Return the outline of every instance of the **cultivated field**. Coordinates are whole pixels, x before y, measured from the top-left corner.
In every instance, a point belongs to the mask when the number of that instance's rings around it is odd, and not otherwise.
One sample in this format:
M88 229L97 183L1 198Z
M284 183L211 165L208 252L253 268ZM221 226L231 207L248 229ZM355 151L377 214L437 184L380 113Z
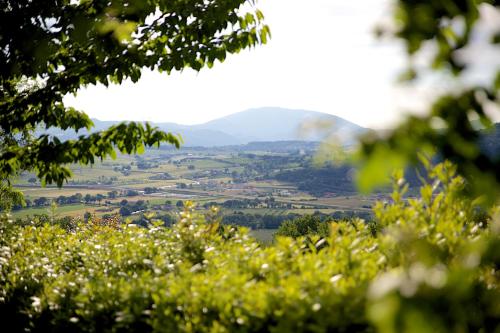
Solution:
M371 208L377 199L383 199L384 196L363 196L353 193L351 189L345 191L333 189L325 194L315 193L314 188L304 191L305 184L277 180L280 174L306 167L313 155L299 156L292 153L276 153L267 151L251 152L220 151L214 149L192 151L182 149L178 151L148 150L145 154L138 156L119 155L116 160L108 160L90 167L77 165L72 167L73 176L70 182L61 188L52 186L42 187L34 181L34 175L26 173L18 179L17 185L23 192L31 207L14 210L13 216L17 218L42 214L61 216L82 217L86 212L99 216L124 213L121 207L141 203L140 209L130 208L131 218L135 218L145 209L154 211L158 214L169 214L174 215L183 208L179 201L191 200L195 202L201 210L213 205L221 206L221 216L236 214L280 216L312 214L359 213L370 213ZM267 243L270 239L269 232L265 231L257 237ZM75 195L79 196L69 204L67 198ZM328 183L330 179L326 179L321 183Z

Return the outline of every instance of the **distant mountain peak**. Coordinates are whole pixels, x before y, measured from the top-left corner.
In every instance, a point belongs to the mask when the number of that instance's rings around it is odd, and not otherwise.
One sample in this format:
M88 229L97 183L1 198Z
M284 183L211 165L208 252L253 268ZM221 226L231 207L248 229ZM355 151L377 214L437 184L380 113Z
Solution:
M182 134L185 146L214 146L237 145L253 142L291 141L295 140L304 141L321 141L325 135L318 133L302 138L298 135L301 127L314 120L327 121L331 122L331 130L341 142L346 145L353 143L356 137L367 130L360 126L335 115L314 111L297 109L289 109L277 107L261 107L246 110L232 114L197 125L181 125L173 123L152 123L162 130ZM92 131L97 131L105 129L119 122L117 121L101 121L97 119L92 119L95 125ZM60 131L56 129L49 129L49 134L56 135L64 139L76 137L76 133L69 131Z
M352 142L355 137L366 130L362 127L337 116L325 113L315 111L296 109L288 109L276 107L264 107L250 109L236 113L198 125L195 127L221 131L240 138L244 141L248 142L253 141L284 141L305 139L298 136L300 128L306 123L316 120L324 121L329 121L331 126L330 130L339 136L343 143ZM315 133L306 139L314 141L321 140L324 135L320 133Z

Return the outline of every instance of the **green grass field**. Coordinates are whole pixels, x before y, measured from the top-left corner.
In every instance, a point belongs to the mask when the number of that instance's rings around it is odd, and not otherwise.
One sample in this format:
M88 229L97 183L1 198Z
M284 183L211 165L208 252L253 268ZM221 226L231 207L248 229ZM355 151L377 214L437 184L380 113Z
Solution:
M83 195L89 194L94 195L101 194L105 195L109 191L112 189L107 190L103 190L83 188L77 188L65 187L61 188L53 187L44 187L46 188L38 187L31 187L29 188L22 188L23 194L24 192L25 197L30 199L42 197L52 198L56 198L60 196L69 196L73 195L77 193L81 193Z
M77 204L75 205L68 205L56 207L54 212L56 216L70 216L74 217L83 216L86 211L93 212L100 207L90 207L83 204ZM19 211L12 212L13 217L18 218L22 218L22 217L38 215L45 214L51 215L52 211L51 207L43 207L39 208L31 208L23 209Z
M248 208L246 209L223 209L223 214L230 214L236 212L242 212L246 214L263 215L269 215L282 216L290 214L300 214L298 215L312 214L318 211L325 214L329 214L333 213L338 210L332 209L312 209L314 208L306 209L279 209L257 208Z
M250 230L250 235L256 239L261 243L265 245L269 245L273 242L274 234L276 233L277 229L257 229L255 230Z

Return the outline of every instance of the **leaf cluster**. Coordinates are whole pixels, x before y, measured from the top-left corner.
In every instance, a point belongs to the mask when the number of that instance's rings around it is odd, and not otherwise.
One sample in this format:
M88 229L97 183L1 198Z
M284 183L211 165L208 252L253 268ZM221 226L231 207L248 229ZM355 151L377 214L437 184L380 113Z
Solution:
M364 138L361 151L364 168L360 173L360 185L365 190L377 185L391 173L393 167L400 167L408 163L416 163L420 153L431 154L442 160L446 159L455 163L459 171L467 180L474 195L483 194L489 202L495 201L499 194L500 182L500 159L482 150L479 129L492 127L493 115L486 111L498 112L500 85L500 71L491 64L490 71L481 74L489 78L483 83L471 86L465 85L464 72L471 63L460 55L473 43L474 31L481 19L480 12L486 10L499 12L500 4L496 1L458 1L398 0L395 5L394 30L384 32L405 42L411 66L413 59L419 56L426 60L426 64L420 69L411 68L405 76L415 82L420 74L430 72L450 74L460 83L460 88L437 97L426 116L411 116L393 131L387 135L371 135ZM490 43L495 43L497 39L493 38ZM433 59L429 59L429 50ZM488 68L487 62L484 66Z
M163 132L146 124L130 122L117 125L104 131L81 136L76 140L61 141L57 138L44 135L32 138L31 133L37 129L55 127L65 130L88 131L94 125L86 114L65 105L62 99L68 94L75 94L79 89L88 85L120 83L127 79L137 82L145 68L167 72L191 67L196 70L213 65L215 60L223 61L226 55L265 42L270 33L263 21L263 14L255 8L253 1L203 0L152 1L130 0L31 1L27 0L15 1L8 0L0 2L0 129L3 137L15 140L3 140L0 149L0 180L7 182L22 170L34 171L43 183L55 183L59 186L72 175L65 165L72 163L92 164L96 158L100 159L114 155L114 148L125 153L140 153L146 147L165 142L179 146L181 140L179 136Z

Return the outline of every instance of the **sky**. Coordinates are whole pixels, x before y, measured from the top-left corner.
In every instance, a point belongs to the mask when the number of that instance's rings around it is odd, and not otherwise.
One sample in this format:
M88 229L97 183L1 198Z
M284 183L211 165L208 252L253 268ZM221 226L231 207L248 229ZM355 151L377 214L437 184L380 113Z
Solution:
M397 84L396 79L405 66L406 60L403 45L396 41L381 41L374 38L373 30L378 23L386 21L390 16L390 0L259 0L257 7L262 10L271 29L272 37L269 43L228 57L225 62L199 72L191 70L170 74L144 71L141 80L135 84L129 82L107 88L102 85L81 89L76 97L68 96L65 103L84 111L92 117L102 120L144 120L156 122L173 122L183 124L197 124L251 108L272 106L287 108L312 110L336 115L363 126L373 128L388 128L397 123L408 110L422 112L433 94L429 90L405 87Z

